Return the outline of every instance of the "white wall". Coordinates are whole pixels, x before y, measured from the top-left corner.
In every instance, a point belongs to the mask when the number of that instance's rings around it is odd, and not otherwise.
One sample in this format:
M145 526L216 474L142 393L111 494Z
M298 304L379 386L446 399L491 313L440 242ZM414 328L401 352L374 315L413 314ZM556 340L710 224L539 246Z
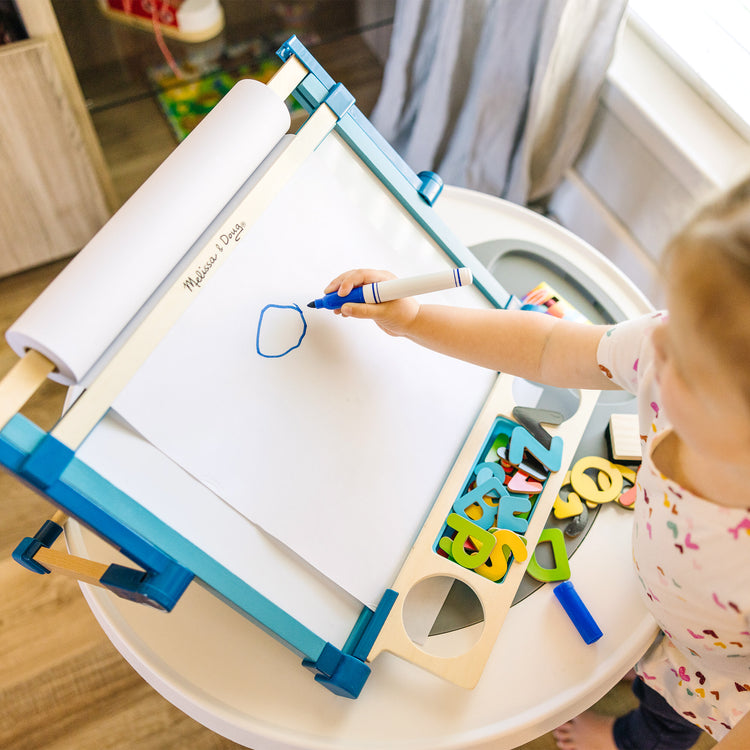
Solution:
M604 87L595 121L578 160L554 196L550 208L563 224L598 248L624 270L656 305L661 302L656 264L666 240L706 198L750 172L750 143L735 130L661 59L630 23L626 24Z

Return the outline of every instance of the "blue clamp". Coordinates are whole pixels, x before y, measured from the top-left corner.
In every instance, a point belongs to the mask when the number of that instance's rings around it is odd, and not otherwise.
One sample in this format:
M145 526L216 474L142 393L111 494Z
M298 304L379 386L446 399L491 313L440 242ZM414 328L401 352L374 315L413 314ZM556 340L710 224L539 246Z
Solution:
M333 86L323 101L334 113L340 119L345 116L354 105L355 101L353 96L340 82Z
M354 699L358 697L371 671L366 660L398 596L397 592L387 589L374 612L365 608L343 650L339 649L327 642L316 660L307 659L302 662L304 667L316 673L314 679L337 695Z
M302 665L306 668L316 673L314 679L337 695L354 699L358 697L371 671L368 665L353 656L345 654L330 643L326 643L318 658L314 661L309 659L303 660Z
M18 544L12 554L13 559L22 566L33 572L40 574L47 574L51 572L33 558L41 547L49 548L57 539L63 531L62 526L48 519L42 526L33 537L26 537Z
M193 578L193 574L181 566L175 564L169 569L156 574L126 567L115 564L110 564L99 582L121 598L148 605L163 611L171 611Z
M443 188L443 181L437 173L430 171L420 171L417 176L421 182L418 192L427 203L431 206L435 203Z
M110 564L98 581L121 598L143 603L164 611L171 611L194 577L192 572L174 562L168 563L158 571L144 571L115 564ZM50 548L63 531L62 526L48 519L33 537L26 537L17 546L11 556L18 563L32 572L39 574L49 574L50 570L34 559L41 547Z

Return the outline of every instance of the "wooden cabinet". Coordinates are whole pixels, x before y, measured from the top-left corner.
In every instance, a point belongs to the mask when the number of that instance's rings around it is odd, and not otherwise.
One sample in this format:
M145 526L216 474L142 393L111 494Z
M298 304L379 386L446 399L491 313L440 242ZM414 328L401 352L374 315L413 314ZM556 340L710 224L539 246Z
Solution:
M95 0L15 0L31 39L0 46L0 277L73 254L84 246L122 201L126 200L177 145L178 139L169 124L162 94L181 89L181 82L160 83L159 72L166 64L154 34L111 19L101 12ZM306 0L292 5L271 0L221 0L227 24L219 35L199 44L169 39L169 49L185 72L187 89L219 72L234 76L260 74L269 57L276 61L275 50L294 31L335 79L344 81L365 114L372 108L380 87L384 55L392 27L393 0Z
M116 202L100 147L54 14L48 0L16 0L30 39L0 46L0 277L73 254L89 240L114 210Z

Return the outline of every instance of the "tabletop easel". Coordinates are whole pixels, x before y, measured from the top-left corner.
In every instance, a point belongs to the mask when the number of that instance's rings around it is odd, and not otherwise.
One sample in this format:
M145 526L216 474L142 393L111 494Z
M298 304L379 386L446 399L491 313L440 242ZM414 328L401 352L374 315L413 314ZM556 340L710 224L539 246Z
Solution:
M365 607L347 642L339 647L307 628L274 603L243 582L80 460L75 453L112 405L113 400L193 300L178 277L47 434L17 412L55 368L51 360L36 351L28 351L0 383L0 463L61 509L35 536L24 540L13 555L19 562L37 573L56 571L108 588L115 594L170 611L194 578L303 657L303 664L314 672L316 680L341 696L357 698L370 672L370 663L381 651L390 651L466 688L476 684L560 487L565 473L598 395L584 392L576 415L551 431L560 453L550 464L545 486L537 500L525 531L526 556L517 553L502 583L474 573L479 532L492 536L490 520L476 525L467 507L456 511L467 489L467 480L485 460L481 454L498 418L510 419L514 404L510 376L500 375L398 577L374 610ZM334 131L359 159L373 172L419 226L455 264L471 266L477 286L496 307L510 307L518 303L451 233L431 207L443 186L438 176L426 171L415 176L359 111L348 91L333 81L295 37L278 51L284 63L267 87L283 100L293 92L311 116L195 257L193 262L219 268L229 254L207 264L217 240L226 226L253 224L314 149ZM424 578L443 574L463 581L478 593L485 615L485 630L479 642L466 654L451 660L426 655L405 633L401 614L410 589ZM68 514L120 549L137 565L133 568L87 561L50 548L61 532ZM447 558L441 554L444 527L463 514L478 529L464 534L469 552L456 542ZM536 449L525 431L509 463L521 466Z

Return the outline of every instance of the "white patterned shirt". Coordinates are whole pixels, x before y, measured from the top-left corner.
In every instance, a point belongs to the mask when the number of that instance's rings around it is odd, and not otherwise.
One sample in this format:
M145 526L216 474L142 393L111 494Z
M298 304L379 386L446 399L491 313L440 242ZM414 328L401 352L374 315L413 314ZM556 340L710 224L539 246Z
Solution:
M643 462L637 476L637 497L634 509L633 556L645 603L663 632L635 669L645 683L664 696L675 710L719 740L750 710L750 509L721 506L695 495L660 473L651 459L656 445L672 430L667 416L661 408L660 390L654 375L654 350L651 333L667 313L658 312L614 326L602 338L598 352L599 366L614 383L638 396Z

